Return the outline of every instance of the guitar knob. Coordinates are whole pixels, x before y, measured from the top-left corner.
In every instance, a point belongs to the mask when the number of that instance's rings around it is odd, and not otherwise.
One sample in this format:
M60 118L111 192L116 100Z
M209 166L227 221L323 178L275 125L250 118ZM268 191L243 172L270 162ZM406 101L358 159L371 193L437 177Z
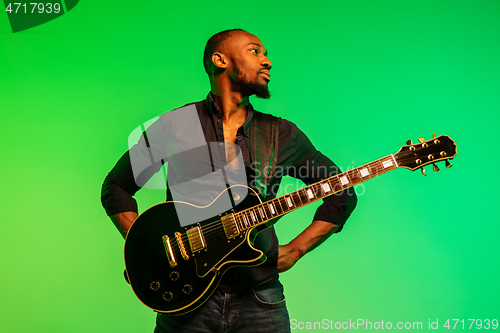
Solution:
M418 141L421 143L424 143L425 142L425 138L424 137L420 137L419 139L418 137Z
M411 139L407 141L406 144L408 145L412 145L412 140Z
M445 163L446 167L447 168L451 168L452 166L452 165L447 159Z
M162 298L167 302L169 302L173 299L173 295L174 296L172 292L168 291L162 294Z
M188 284L185 284L182 289L182 292L187 295L191 293L193 290L193 289L192 285Z
M180 275L181 274L177 271L173 271L169 273L169 278L173 281L177 281L179 279Z
M150 289L154 290L152 291L157 291L160 287L160 283L157 281L152 281L150 284Z
M426 173L424 168L419 169L421 170L423 176L426 176Z
M433 170L434 172L438 172L440 170L437 165L433 163Z

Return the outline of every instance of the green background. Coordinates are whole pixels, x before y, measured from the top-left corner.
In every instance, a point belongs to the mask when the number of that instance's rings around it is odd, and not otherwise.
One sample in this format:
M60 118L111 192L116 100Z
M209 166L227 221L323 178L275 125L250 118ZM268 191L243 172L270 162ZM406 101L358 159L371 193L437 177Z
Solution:
M397 151L409 139L446 134L455 140L459 149L452 168L435 173L427 166L428 177L402 168L358 186L359 204L343 231L305 257L281 277L291 318L300 322L365 320L376 322L421 321L426 329L429 320L463 319L474 318L500 319L498 184L498 131L500 104L500 2L496 0L370 1L255 1L251 2L167 1L86 1L56 20L13 35L5 12L0 14L1 215L0 270L0 331L10 332L153 332L155 314L139 302L123 279L123 241L100 205L100 185L110 169L127 148L127 136L140 124L164 112L205 97L209 87L202 65L202 52L207 39L216 32L234 27L248 30L261 38L273 63L270 101L253 99L255 108L295 121L319 149L346 170ZM281 244L288 242L310 222L315 207L308 207L284 217L276 227ZM141 211L164 199L163 191L145 190L137 195ZM295 189L296 181L289 180L287 190Z

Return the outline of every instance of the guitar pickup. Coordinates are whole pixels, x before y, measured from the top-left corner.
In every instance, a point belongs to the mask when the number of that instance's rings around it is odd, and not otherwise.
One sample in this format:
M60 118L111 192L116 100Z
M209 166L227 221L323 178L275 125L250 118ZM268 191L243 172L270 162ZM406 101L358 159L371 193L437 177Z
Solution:
M234 214L228 214L222 217L221 218L221 219L223 226L227 239L231 239L236 237L240 235L240 231L236 222L234 218Z
M170 267L173 268L177 266L177 262L174 254L172 248L169 236L167 235L163 235L162 238L164 247L167 257Z
M206 244L202 230L200 226L199 225L197 226L187 230L186 232L188 237L189 243L191 250L192 253L198 252L202 250L206 249Z

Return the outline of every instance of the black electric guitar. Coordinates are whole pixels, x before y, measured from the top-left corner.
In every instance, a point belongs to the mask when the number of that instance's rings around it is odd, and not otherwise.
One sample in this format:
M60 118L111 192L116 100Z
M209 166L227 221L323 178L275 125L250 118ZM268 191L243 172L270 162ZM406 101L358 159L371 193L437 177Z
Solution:
M434 163L446 159L446 168L452 167L448 160L456 157L456 146L453 140L444 135L437 137L433 135L434 139L426 141L421 137L418 144L412 144L410 139L398 152L274 199L243 208L238 211L231 210L219 216L209 218L199 223L181 228L173 202L167 202L156 205L143 212L136 220L129 231L126 239L124 252L127 276L135 294L144 304L155 311L175 315L186 313L196 308L209 298L218 285L223 274L231 267L259 265L267 259L262 252L253 247L253 241L258 233L276 222L278 218L291 211L397 168L406 168L412 171L432 163L435 171L440 170ZM175 202L184 205L198 215L203 208L188 204Z

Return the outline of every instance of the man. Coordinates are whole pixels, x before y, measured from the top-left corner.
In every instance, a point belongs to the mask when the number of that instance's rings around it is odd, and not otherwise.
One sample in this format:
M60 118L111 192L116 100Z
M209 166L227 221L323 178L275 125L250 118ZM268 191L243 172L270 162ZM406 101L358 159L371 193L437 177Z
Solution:
M137 206L132 196L164 162L168 161L168 177L167 200L201 200L196 204L210 203L216 195L199 188L207 183L215 186L221 170L225 187L231 184L230 178L239 176L237 171L232 175L232 170L244 171L245 181L267 200L274 198L282 176L289 175L301 179L307 184L311 184L340 172L334 163L314 148L306 136L292 123L280 118L274 118L279 128L276 144L275 174L259 188L256 173L256 165L253 142L260 142L252 123L258 114L248 100L252 94L260 98L270 98L268 84L270 80L272 65L267 56L267 51L258 37L239 29L221 32L211 37L207 43L204 54L204 66L210 81L211 91L205 101L194 103L162 115L144 134L145 139L127 152L108 175L103 185L102 198L103 206L120 232L125 236L137 216ZM332 233L340 231L356 204L355 192L346 190L327 198L317 211L313 221L304 231L288 244L279 246L273 226L263 231L255 239L254 246L262 250L267 257L267 261L256 267L230 269L224 276L219 286L210 299L193 311L179 316L158 315L156 332L286 332L290 330L288 314L285 305L282 286L278 279L278 272L284 272L291 268L300 258L326 240ZM138 156L162 154L166 156L154 158L154 163L145 165ZM208 157L203 158L201 148L208 149ZM241 196L234 194L233 205ZM190 142L201 138L202 144ZM218 175L207 180L212 175Z

